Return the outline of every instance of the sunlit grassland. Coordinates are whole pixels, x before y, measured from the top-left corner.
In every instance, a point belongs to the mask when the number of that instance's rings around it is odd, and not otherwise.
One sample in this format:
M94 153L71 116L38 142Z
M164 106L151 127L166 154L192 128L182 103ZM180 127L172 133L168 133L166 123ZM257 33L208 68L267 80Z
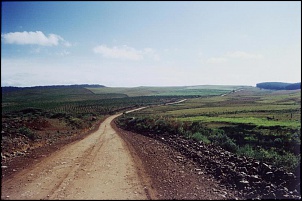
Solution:
M174 87L156 87L112 88L108 87L96 88L43 88L26 89L5 94L2 94L2 114L8 118L24 115L22 111L30 108L41 109L36 113L45 114L51 117L65 117L72 120L84 119L93 116L103 117L107 115L125 111L131 108L147 106L146 109L122 115L121 125L144 132L154 132L158 134L165 134L171 132L177 135L183 135L191 139L201 140L207 143L213 143L230 151L248 156L255 156L260 160L267 160L291 169L296 168L300 161L301 129L301 90L276 91L270 90L261 90L255 87L231 86L211 86ZM187 100L176 104L169 104L183 99ZM269 153L265 157L262 153Z
M203 97L190 99L180 104L172 105L168 105L157 107L153 107L140 112L143 114L156 114L162 116L174 117L182 121L200 121L210 123L208 122L240 123L253 124L261 126L280 126L299 127L301 123L300 119L301 117L301 93L299 90L291 91L277 91L263 90L252 88L233 93L223 96ZM266 118L273 118L269 120Z
M261 105L249 106L243 105L220 107L219 106L213 107L207 107L185 108L188 106L184 104L181 106L163 106L160 108L154 108L159 112L163 112L159 114L165 115L169 115L177 117L182 116L186 116L207 115L209 116L214 115L237 114L246 113L259 112L263 113L268 112L266 113L277 112L283 112L290 113L296 111L300 109L299 105ZM183 107L183 109L180 108Z
M97 88L93 87L89 88L79 87L75 88L66 86L66 87L30 88L3 94L2 99L2 114L8 112L20 110L31 107L55 111L66 111L70 112L81 111L100 111L105 108L109 110L114 106L122 107L123 104L127 105L138 105L134 103L145 103L143 104L165 102L160 100L182 99L184 97L208 96L224 94L239 88L244 88L244 86L224 86L206 85L204 86L176 87L132 87L134 88L126 87L101 87ZM175 99L171 97L175 95Z
M261 98L262 99L256 102L260 103L265 104L269 103L282 104L284 104L291 105L299 103L301 104L301 95L300 90L296 90L286 91L283 90L279 91L275 91Z
M237 90L243 88L250 88L247 86L235 86L229 85L231 86L213 85L201 85L197 86L189 86L167 87L114 87L92 88L87 88L87 89L96 94L108 94L113 93L122 94L126 95L130 97L137 96L207 96L220 95L228 93L234 90Z
M296 128L300 128L301 126L301 122L295 121L280 121L268 120L264 118L246 117L233 117L235 118L227 117L212 117L202 116L199 116L195 117L191 117L181 118L177 118L178 120L185 121L191 121L214 122L218 122L240 124L249 124L259 126L268 127L279 126Z
M239 155L243 155L280 166L292 171L296 170L299 166L301 157L300 153L301 139L301 90L284 90L280 91L268 90L261 90L254 87L252 88L246 88L215 96L205 96L188 99L184 102L173 105L167 105L153 106L146 109L131 114L130 121L136 121L133 127L139 129L148 129L152 122L153 128L152 132L162 133L166 130L174 130L178 134L180 133L189 138L208 143L213 143Z

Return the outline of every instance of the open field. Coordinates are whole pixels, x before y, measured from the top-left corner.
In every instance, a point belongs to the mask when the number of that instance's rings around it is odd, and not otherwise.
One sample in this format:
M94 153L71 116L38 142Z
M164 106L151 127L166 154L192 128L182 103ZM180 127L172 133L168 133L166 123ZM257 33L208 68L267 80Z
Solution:
M156 106L137 112L135 117L132 121L134 125L141 124L142 126L137 128L147 132L148 129L142 125L149 124L149 128L155 132L159 131L181 133L187 137L203 141L206 143L213 143L238 154L262 160L292 170L300 165L301 125L301 90L262 90L253 87L235 91L224 95L217 96L193 98L181 103L173 105L166 105Z
M235 86L229 85L231 86L215 85L202 85L198 86L190 86L168 87L134 87L130 88L114 87L92 88L86 88L96 94L110 94L112 93L117 94L126 95L130 97L137 96L207 96L224 94L229 92L233 90L237 90L243 88L250 88L247 86Z
M166 167L169 174L174 174L175 161L170 161L171 153L165 158L153 144L149 144L152 149L145 150L145 145L151 142L150 137L156 142L162 141L169 146L182 167L182 159L179 155L178 150L192 161L199 161L199 166L193 172L204 166L204 174L211 174L226 184L231 184L232 189L242 190L242 182L244 177L249 183L245 195L252 198L264 196L268 197L280 191L280 195L276 194L272 197L285 197L300 194L298 181L300 177L301 115L301 90L281 91L261 90L254 87L216 86L192 86L190 87L140 87L136 92L134 88L119 88L93 87L88 89L84 87L72 88L68 87L32 88L2 93L2 128L1 155L5 165L21 157L25 157L30 153L42 153L38 149L43 148L47 151L68 142L83 138L96 129L98 124L110 115L124 112L115 122L121 129L137 132L128 135L138 150L152 158L156 152L158 156L155 161L164 158L172 163ZM285 175L283 179L273 179L267 178L267 172L280 175L280 171ZM266 186L279 185L272 189L261 188L262 183ZM4 174L14 174L15 169L7 169ZM131 113L125 111L137 108L145 109ZM177 176L182 177L183 171L179 171ZM142 142L135 141L137 138L146 140ZM183 189L182 181L177 188ZM164 166L160 166L158 171L162 172ZM237 167L246 172L238 172ZM268 194L263 196L263 189ZM250 168L251 164L257 171ZM159 175L156 169L154 175ZM162 150L166 154L166 147ZM163 185L160 179L159 186ZM190 181L185 177L185 182ZM192 172L189 168L187 172ZM285 173L289 171L294 173Z
M17 111L28 108L37 108L57 112L71 112L76 113L87 112L106 113L123 107L148 105L153 104L159 104L180 99L184 97L205 96L209 96L225 94L237 89L248 88L247 86L218 86L207 85L203 86L177 87L135 87L131 88L111 87L49 87L45 88L41 87L28 88L3 94L2 99L2 114L9 112Z
M89 88L78 86L48 86L46 87L12 88L15 90L3 90L2 95L2 154L9 156L12 148L16 151L23 150L53 141L55 139L59 139L70 136L88 129L108 115L134 108L145 106L158 105L180 100L187 96L163 95L159 95L159 92L168 94L179 93L180 90L185 94L190 94L197 95L201 93L194 93L188 89L191 93L187 93L184 87L164 87L166 88L154 87L122 88L94 87ZM198 88L198 90L207 90L202 92L205 95L218 94L228 92L239 87L207 86L204 87L198 86L190 88ZM156 92L157 95L147 96L137 96L140 95L149 95ZM19 141L24 141L27 143L19 142L14 142L17 137ZM95 93L91 91L98 91L103 93Z
M252 88L233 93L223 96L203 97L190 99L183 103L175 105L168 105L157 107L153 107L140 112L143 114L159 114L157 115L177 118L182 121L194 121L213 122L250 123L262 126L293 126L298 129L301 123L300 119L301 115L301 94L300 90L288 91L277 91L261 90Z
M255 125L265 127L273 127L277 126L286 127L299 128L301 125L301 123L297 121L274 121L268 120L265 118L245 117L212 117L202 116L199 116L195 117L191 117L181 118L177 118L181 121L199 121L208 123L211 122L221 122L233 124L245 124L250 125L248 124Z
M291 137L296 135L300 136L301 122L301 90L261 90L255 87L241 86L217 86L206 85L202 86L170 87L143 87L127 88L93 87L88 88L82 87L66 87L32 88L2 94L2 108L3 122L20 121L38 121L39 115L43 118L61 118L69 125L74 128L83 128L91 125L90 120L98 118L102 119L105 115L112 114L134 107L151 106L145 110L136 112L136 115L148 116L154 118L167 118L175 120L179 122L196 122L210 129L220 129L235 142L238 148L251 144L255 145L255 141L259 141L259 145L264 144L266 149L268 144L274 144L274 148L278 149L280 144L276 143L280 140L289 143L294 143L290 149L283 145L287 151L294 152L300 145L299 137ZM170 105L166 103L180 100L185 98L188 99L184 102ZM11 130L18 133L18 129L23 129L22 132L25 132L23 127L10 129L8 126L4 132ZM263 136L279 136L280 139L265 137ZM206 142L209 136L202 136Z

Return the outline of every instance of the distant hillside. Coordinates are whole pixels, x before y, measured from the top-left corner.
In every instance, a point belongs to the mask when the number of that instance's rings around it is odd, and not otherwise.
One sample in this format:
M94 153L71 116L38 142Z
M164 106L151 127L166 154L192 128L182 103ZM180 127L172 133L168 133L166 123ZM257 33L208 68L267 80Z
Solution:
M145 96L209 96L226 94L236 90L243 89L251 88L251 86L231 85L197 85L193 86L174 86L154 87L150 86L130 87L114 87L92 88L86 88L96 94L110 94L114 93L119 94L123 94L130 97Z
M27 89L46 89L57 88L55 89L62 88L67 88L65 87L72 88L98 88L105 87L104 85L94 84L81 84L77 85L54 85L42 86L24 87L19 87L9 86L1 87L2 91L2 94L5 93Z
M263 89L280 90L290 90L301 89L301 82L297 83L292 83L276 82L261 82L263 83L258 83L257 82L256 87Z

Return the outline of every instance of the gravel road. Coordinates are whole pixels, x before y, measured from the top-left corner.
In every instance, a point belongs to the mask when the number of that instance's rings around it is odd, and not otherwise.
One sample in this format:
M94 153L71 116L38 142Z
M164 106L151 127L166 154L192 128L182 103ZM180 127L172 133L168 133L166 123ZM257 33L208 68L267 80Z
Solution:
M109 117L100 125L99 129L82 140L67 145L34 165L24 169L15 174L9 179L2 182L2 186L1 199L83 199L155 199L155 193L148 183L143 170L133 159L125 143L111 126L111 121L119 115L114 115Z
M117 127L113 120L121 114L110 116L102 122L97 130L83 138L68 143L62 141L62 146L42 147L26 157L18 157L8 163L2 174L1 189L1 199L6 200L35 199L92 200L110 200L114 199L118 200L173 199L193 199L202 200L241 199L237 191L228 189L211 176L203 173L198 165L175 149L160 141L135 133L123 130ZM142 107L128 112L136 111Z

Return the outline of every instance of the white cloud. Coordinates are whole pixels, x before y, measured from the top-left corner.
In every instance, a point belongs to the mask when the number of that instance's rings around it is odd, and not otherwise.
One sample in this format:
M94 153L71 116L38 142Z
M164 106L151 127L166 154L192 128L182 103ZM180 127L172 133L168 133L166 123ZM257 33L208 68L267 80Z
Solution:
M62 50L64 51L58 53L58 55L63 56L71 55L70 54L70 52L66 50Z
M144 48L143 54L151 58L156 61L159 61L160 59L159 55L158 55L154 49L150 48Z
M227 62L228 59L223 57L211 57L213 58L209 58L207 61L207 63L218 64L224 63Z
M42 32L40 31L33 32L29 32L23 31L25 32L12 32L4 34L1 34L1 38L3 39L5 43L9 44L28 45L32 45L51 46L56 46L60 44L61 42L64 46L68 47L72 45L71 44L63 39L61 36L54 34L49 34L48 37Z
M107 45L101 45L96 47L92 50L96 53L98 53L107 58L114 58L132 60L140 60L143 58L142 53L142 52L135 49L131 47L126 46L126 45L119 47L115 46L111 48L106 46Z
M233 52L228 52L226 55L226 57L233 58L248 59L258 59L262 58L262 55L258 54L254 54L248 53L241 51L235 51Z
M108 47L105 45L100 45L93 48L94 53L100 54L104 57L106 58L123 59L136 61L144 59L145 56L150 58L154 60L159 60L159 56L155 53L157 52L151 48L145 48L142 50L138 50L136 49L125 45L121 46Z
M219 64L224 63L230 60L235 59L254 59L252 60L262 59L263 57L262 55L258 54L253 54L242 51L234 51L232 52L228 52L222 56L220 57L212 57L208 59L207 58L207 63L212 63Z
M71 43L68 42L64 40L63 45L67 47L71 47L72 46Z
M30 52L35 54L39 54L41 52L41 48L35 48L30 51Z

